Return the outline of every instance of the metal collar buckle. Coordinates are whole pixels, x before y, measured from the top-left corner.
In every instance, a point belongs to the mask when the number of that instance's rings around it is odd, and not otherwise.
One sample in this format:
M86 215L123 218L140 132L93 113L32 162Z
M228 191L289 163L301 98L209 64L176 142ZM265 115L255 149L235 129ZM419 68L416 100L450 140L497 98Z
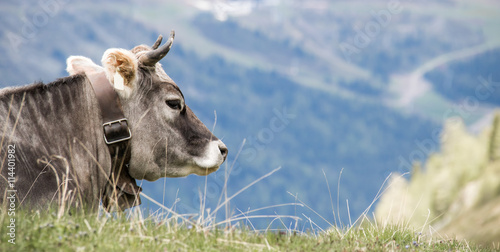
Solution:
M125 118L117 120L108 122L107 122L103 124L104 136L105 142L109 145L124 141L131 139L131 132L129 127L128 126L128 122L126 118Z

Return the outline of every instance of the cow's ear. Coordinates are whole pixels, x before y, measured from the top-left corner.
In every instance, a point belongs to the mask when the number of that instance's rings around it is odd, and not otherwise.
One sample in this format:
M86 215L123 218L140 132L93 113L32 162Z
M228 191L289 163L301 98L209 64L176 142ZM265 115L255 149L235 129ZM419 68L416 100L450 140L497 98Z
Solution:
M82 56L70 56L67 60L67 69L66 67L67 72L71 75L75 75L81 73L91 74L101 72L105 70L100 66L96 64L90 59L86 57Z
M135 86L136 75L138 67L138 61L134 54L128 50L122 49L108 49L104 54L102 60L102 64L105 70L107 77L119 94L127 98L130 97Z

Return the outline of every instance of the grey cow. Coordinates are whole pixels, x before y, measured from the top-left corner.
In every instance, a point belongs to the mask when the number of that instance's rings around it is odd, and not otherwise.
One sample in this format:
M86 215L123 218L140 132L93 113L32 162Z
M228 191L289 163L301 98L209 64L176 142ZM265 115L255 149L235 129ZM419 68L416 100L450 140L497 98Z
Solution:
M179 177L191 174L206 175L216 171L226 158L228 151L224 143L212 134L185 103L183 94L175 83L164 71L158 62L168 53L174 38L173 31L167 43L161 46L161 35L153 47L141 45L129 50L111 48L104 53L101 67L83 56L71 56L67 61L67 70L71 75L47 84L33 84L25 87L7 88L0 90L0 202L16 201L16 205L27 205L33 208L70 200L73 205L82 205L96 209L101 199L106 208L116 206L121 209L140 204L139 195L140 190L134 179L154 181L162 177ZM125 137L113 142L103 126L108 108L100 101L117 103L125 118L108 124L110 130L126 125ZM102 88L111 90L109 94L117 96L116 101L100 98L97 90ZM96 81L100 75L101 81Z

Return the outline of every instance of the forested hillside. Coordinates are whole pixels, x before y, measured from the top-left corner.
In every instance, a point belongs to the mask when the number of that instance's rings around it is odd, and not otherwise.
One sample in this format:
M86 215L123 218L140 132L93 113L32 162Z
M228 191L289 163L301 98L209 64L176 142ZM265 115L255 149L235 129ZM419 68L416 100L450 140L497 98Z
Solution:
M418 2L401 1L399 6L388 6L386 1L232 1L95 1L80 2L68 1L9 1L0 3L0 77L0 87L25 84L37 81L49 82L66 75L65 59L71 55L84 55L99 63L104 50L114 47L131 48L139 44L152 44L159 34L167 35L173 28L177 33L172 49L162 63L166 71L182 88L187 103L206 125L229 146L229 158L218 173L208 176L206 186L207 205L214 209L224 188L225 167L232 169L227 190L229 196L277 167L283 168L231 200L231 210L236 212L288 202L297 202L295 196L333 223L332 211L339 215L344 223L349 223L348 211L354 220L369 206L388 175L394 172L408 173L416 160L424 163L429 152L421 148L422 142L438 133L448 115L457 115L466 97L476 97L474 86L479 85L478 76L484 77L492 86L500 80L496 74L498 67L498 3L487 1L475 4L460 1ZM200 204L199 192L205 192L205 177L190 176L153 182L142 181L144 193L182 212L191 213L198 211ZM486 125L498 103L498 88L487 100L479 100L466 119L467 127ZM310 217L321 227L329 226L305 207L269 208L266 213L290 214L303 217L301 224L312 225L305 216ZM439 141L433 141L432 150L439 150ZM144 201L144 206L156 210L154 205ZM258 222L261 227L266 227L269 220ZM345 51L348 44L355 51ZM331 201L327 183L333 196Z

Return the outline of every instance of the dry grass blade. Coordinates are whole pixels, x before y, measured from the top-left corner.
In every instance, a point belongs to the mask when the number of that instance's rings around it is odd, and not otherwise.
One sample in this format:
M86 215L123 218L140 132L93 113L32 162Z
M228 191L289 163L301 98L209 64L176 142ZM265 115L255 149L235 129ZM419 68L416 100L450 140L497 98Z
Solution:
M231 223L236 221L253 219L272 218L278 218L276 219L283 218L289 218L297 221L297 220L301 219L299 217L291 215L253 215L251 216L245 216L236 218L232 218L224 220L215 224L216 226L224 224Z
M334 225L321 215L316 211L310 207L297 197L292 194L293 193L288 192L286 192L292 196L304 206L315 214L331 226L334 227Z
M171 208L166 207L155 200L142 192L139 194L143 197L147 199L161 208L165 210L173 216L181 219L187 223L194 225L196 224L192 221L186 218L182 215L175 212L170 209Z
M304 206L303 204L295 203L284 203L286 204L281 204L273 205L265 207L258 208L253 210L249 210L244 212L240 212L242 213L234 216L232 216L236 218L241 216L243 215L247 215L247 214L263 210L274 208L276 208L288 206L298 206L302 207Z
M252 186L264 179L270 176L274 173L281 169L281 166L264 175L258 179L254 181L248 185L244 187L220 204L213 210L212 215L211 217L215 216L217 212L220 208L224 206L231 200Z

